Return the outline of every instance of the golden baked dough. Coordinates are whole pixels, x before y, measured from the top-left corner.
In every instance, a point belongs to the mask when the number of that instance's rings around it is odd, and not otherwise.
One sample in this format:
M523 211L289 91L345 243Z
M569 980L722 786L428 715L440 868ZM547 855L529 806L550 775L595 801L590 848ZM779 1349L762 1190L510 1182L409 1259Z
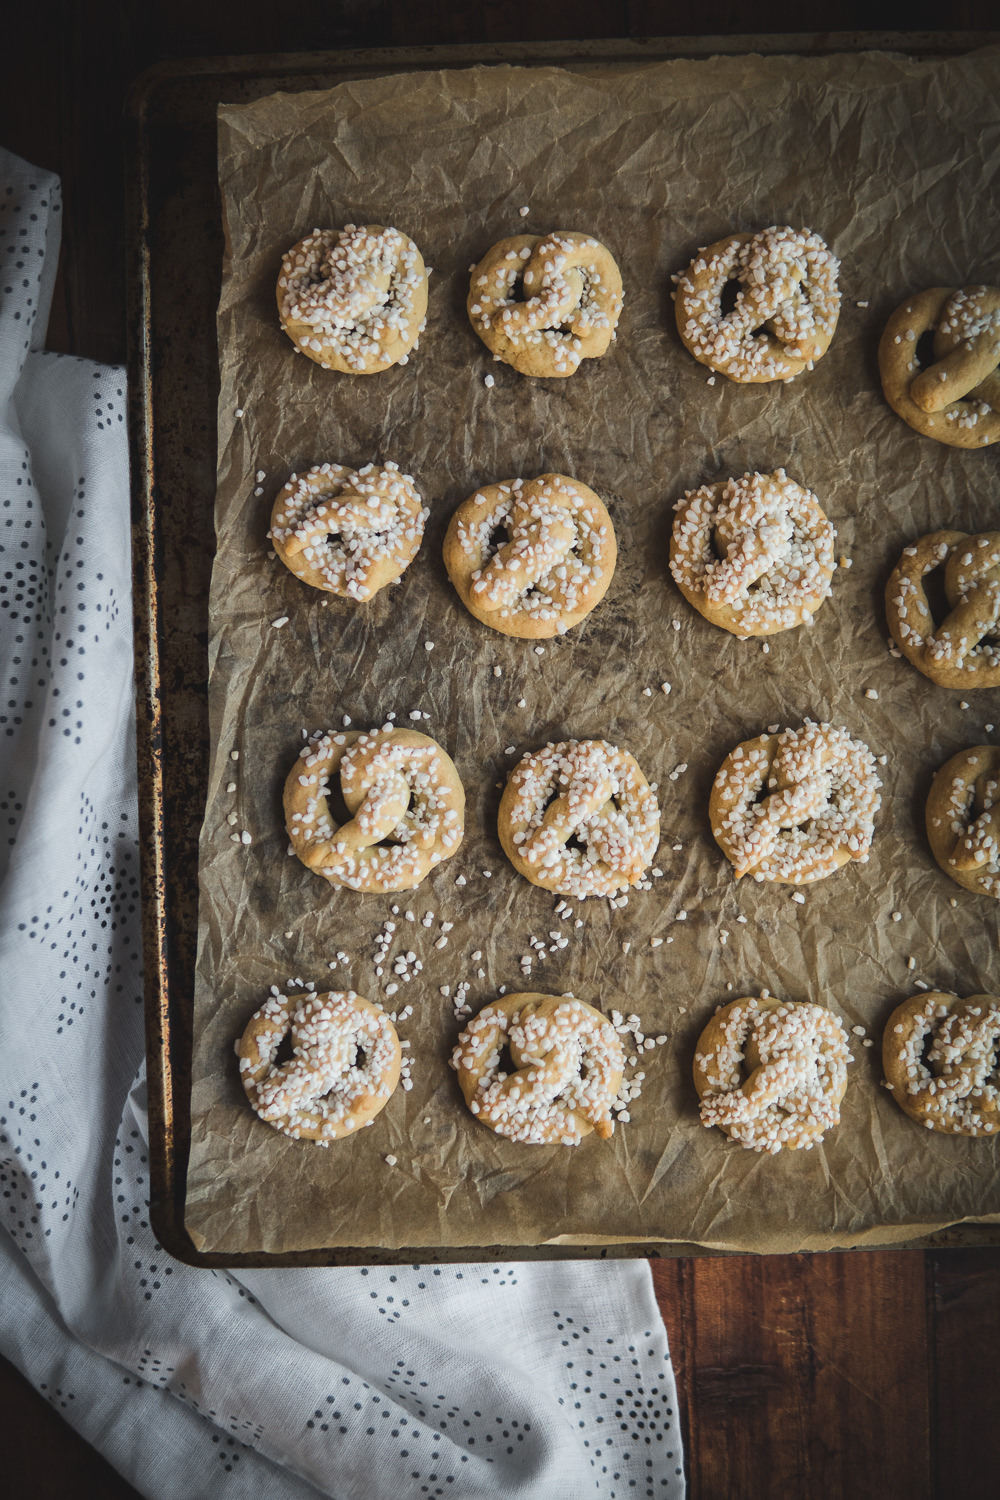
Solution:
M498 832L505 854L520 874L534 884L566 897L613 896L638 883L653 859L659 840L659 813L655 797L633 756L602 740L570 740L525 754L510 774L498 811Z
M1000 288L975 286L961 289L934 287L912 296L892 314L879 343L878 357L883 391L892 409L917 432L952 446L975 449L998 441L1000 430ZM925 365L918 346L924 335L933 335L933 360Z
M285 254L276 288L280 325L300 351L325 368L352 374L374 374L406 361L424 327L427 304L427 273L419 249L403 232L391 227L349 224L341 231L315 229Z
M452 760L434 740L415 731L400 729L317 733L305 745L287 778L284 793L285 824L295 853L307 867L337 886L365 892L395 892L415 888L434 866L456 852L464 835L465 794ZM328 799L335 783L350 817L339 825L331 812Z
M1000 746L978 746L958 752L936 772L926 804L926 828L932 852L942 870L968 891L1000 900Z
M249 1101L262 1120L288 1136L328 1144L367 1125L385 1106L400 1080L401 1047L392 1021L377 1007L352 991L286 996L273 987L269 1000L250 1018L238 1046L241 1079ZM279 1065L276 1061L283 1041L291 1036L292 1059Z
M805 1002L783 1002L771 997L744 997L719 1008L699 1037L694 1063L694 1081L699 1096L702 1122L708 1127L717 1126L747 1149L773 1154L784 1148L810 1150L840 1119L840 1104L846 1090L847 1067L851 1059L846 1032L841 1022L822 1006Z
M829 593L834 567L834 530L814 496L779 468L773 474L749 473L687 492L677 505L670 550L670 571L687 601L709 621L742 638L770 635L809 622Z
M883 1036L883 1067L893 1099L907 1115L927 1128L944 1133L974 1137L994 1135L1000 1130L1000 998L985 993L963 999L946 992L920 992L901 1003L888 1018Z
M543 237L525 234L506 238L494 245L472 271L467 308L474 329L493 354L523 375L538 377L567 377L574 373L583 359L603 356L614 337L624 298L619 268L609 250L593 237L572 231L555 231Z
M713 835L735 868L737 879L749 873L755 879L800 885L826 877L850 860L867 861L880 799L874 756L864 743L852 739L846 729L807 720L801 730L788 729L779 734L767 733L737 746L718 771L711 794L709 814Z
M612 1109L622 1083L624 1064L622 1045L613 1024L596 1009L573 997L518 992L498 999L481 1010L460 1035L451 1060L468 1107L478 1120L501 1135L522 1143L576 1145L591 1132L608 1139L614 1132ZM503 1059L504 1048L509 1049L511 1068L507 1071Z
M945 529L921 537L916 543L905 548L885 587L886 617L891 634L905 658L939 686L963 690L1000 687L1000 532L970 534ZM950 612L940 624L935 623L923 580L938 567L944 568L944 590Z
M293 475L274 500L269 535L278 556L289 569L310 586L359 602L367 600L404 572L418 552L429 510L423 507L411 477L401 473L397 465L389 461L381 468L369 463L356 472L334 462L315 466L302 475Z
M788 226L774 226L756 233L735 233L702 249L676 283L675 310L678 331L687 349L700 363L738 383L765 383L791 380L821 358L829 346L839 317L840 297L837 282L839 263L821 238L810 230L797 231ZM738 288L732 310L723 311L724 293L734 283Z
M504 634L539 640L562 634L580 622L603 599L615 570L617 551L613 524L601 499L584 484L559 474L544 474L533 480L515 479L483 487L461 504L451 518L444 544L444 560L449 576L465 606L477 619Z

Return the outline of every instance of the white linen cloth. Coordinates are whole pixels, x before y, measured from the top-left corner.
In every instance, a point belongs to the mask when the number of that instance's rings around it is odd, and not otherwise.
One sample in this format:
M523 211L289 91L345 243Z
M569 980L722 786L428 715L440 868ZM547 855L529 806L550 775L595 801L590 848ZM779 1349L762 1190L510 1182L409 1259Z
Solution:
M123 371L43 351L58 254L59 181L0 150L0 974L0 1350L143 1495L171 1500L329 1496L344 1500L434 1496L577 1500L584 1495L679 1500L684 1486L675 1383L647 1265L643 1260L220 1272L183 1265L165 1254L149 1228L134 747L125 381Z

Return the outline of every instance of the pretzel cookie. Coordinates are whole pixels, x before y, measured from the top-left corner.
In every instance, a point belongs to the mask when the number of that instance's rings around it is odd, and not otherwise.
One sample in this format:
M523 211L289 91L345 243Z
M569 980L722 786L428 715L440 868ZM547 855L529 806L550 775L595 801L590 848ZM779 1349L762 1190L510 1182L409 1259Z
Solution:
M400 1080L401 1046L393 1024L380 1009L352 991L286 996L273 989L270 999L251 1017L238 1046L241 1079L250 1103L262 1120L288 1136L328 1144L365 1126L384 1108ZM279 1049L290 1036L292 1058L278 1065Z
M498 832L505 854L520 874L534 884L565 896L613 896L640 882L655 853L659 839L659 813L655 797L632 755L601 740L568 741L526 754L511 772L499 806Z
M708 1127L717 1126L747 1149L773 1154L784 1148L811 1150L839 1120L851 1057L844 1025L822 1006L804 1002L782 1002L770 997L745 997L719 1008L699 1037L694 1063L694 1082L699 1095L702 1122Z
M955 881L968 891L1000 899L1000 746L979 746L960 751L941 767L935 775L926 805L926 826L931 849L940 867Z
M395 892L415 888L434 866L456 852L464 835L465 793L452 760L432 738L403 728L318 733L306 744L285 782L284 799L286 826L293 850L305 865L335 886L363 892ZM338 825L328 800L338 790L349 817Z
M565 377L573 374L583 359L601 357L612 342L624 300L619 268L609 250L591 236L571 231L556 231L544 237L525 234L506 238L494 245L472 271L467 307L473 328L494 355L524 375L539 377Z
M277 285L277 302L281 326L301 352L325 368L352 374L374 374L406 360L424 326L427 304L427 273L418 247L398 229L376 225L348 225L341 231L315 229L284 255Z
M478 1120L503 1136L522 1143L576 1145L591 1132L608 1139L614 1132L612 1107L622 1083L624 1064L622 1045L613 1024L598 1011L574 997L519 993L505 996L483 1008L460 1035L451 1060L468 1107ZM510 1055L509 1068L504 1061L505 1051Z
M983 993L963 1000L951 993L922 992L904 1001L890 1016L883 1035L883 1068L894 1100L912 1119L935 1131L966 1136L990 1136L1000 1131L1000 998Z
M577 625L603 598L614 574L617 552L613 523L601 499L586 486L560 474L545 474L533 480L516 479L483 487L461 504L451 519L444 543L444 561L450 577L464 605L478 620L507 635L535 639L553 637Z
M1000 531L969 535L960 531L943 530L926 535L904 550L885 587L886 612L889 630L905 658L939 686L963 690L1000 687ZM949 614L936 625L925 587L925 577L941 567Z
M891 316L879 344L878 359L884 395L892 409L918 432L954 447L977 448L997 442L1000 432L1000 287L975 286L961 289L934 287L908 298ZM929 335L932 348L925 362L919 342Z
M749 473L687 492L677 506L670 551L670 567L675 581L689 603L713 623L742 638L770 635L808 622L831 591L830 583L835 567L833 546L836 534L814 495L778 469L773 474Z
M380 468L370 463L356 472L336 463L324 463L299 476L294 473L275 499L269 535L278 557L295 575L313 587L356 601L365 601L405 571L419 550L428 513L410 477L391 462Z
M775 226L756 233L736 233L702 249L676 283L675 310L678 329L685 346L700 363L738 383L765 383L790 380L807 369L826 352L836 328L840 305L837 277L840 265L821 238L811 231ZM723 311L725 289L735 288L735 300L731 310Z
M806 721L803 729L764 734L735 748L717 773L711 795L709 813L713 835L735 868L737 878L750 873L755 880L801 885L826 877L851 860L868 860L881 786L871 751L842 728Z

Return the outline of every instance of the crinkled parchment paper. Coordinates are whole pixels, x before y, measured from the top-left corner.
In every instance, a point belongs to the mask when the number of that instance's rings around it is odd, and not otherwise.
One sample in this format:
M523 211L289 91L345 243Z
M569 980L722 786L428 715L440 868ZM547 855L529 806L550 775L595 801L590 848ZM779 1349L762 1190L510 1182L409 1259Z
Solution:
M228 246L220 314L218 545L211 604L211 777L201 849L202 902L187 1225L198 1247L223 1252L369 1247L668 1241L774 1252L900 1240L955 1221L1000 1217L999 1142L936 1136L910 1123L880 1086L879 1040L886 1015L917 983L968 993L998 988L996 905L951 883L933 863L921 829L931 772L960 747L996 739L1000 694L941 691L889 652L880 590L903 545L930 528L998 525L997 453L952 450L912 433L881 399L875 346L888 313L913 289L999 279L1000 54L990 50L946 62L873 54L810 59L740 57L589 71L495 67L387 77L220 110L220 168ZM466 843L415 892L395 898L336 891L287 855L279 792L306 730L407 720L411 710L453 756L469 795ZM564 993L641 1015L647 1034L670 1040L644 1057L645 1088L627 1127L573 1149L509 1144L470 1118L446 1062L459 1026L439 987L465 981L475 1010L504 986ZM706 809L712 776L731 747L771 725L799 726L807 715L844 725L886 760L874 855L791 898L790 889L736 880L710 835ZM463 611L441 564L447 518L480 483L559 470L592 485L610 506L619 542L619 568L605 601L582 627L544 647L494 634ZM712 627L684 603L666 568L672 505L687 487L778 464L815 491L837 529L842 567L813 627L744 643ZM614 912L606 902L575 903L570 921L505 863L494 830L500 782L518 754L551 738L604 736L631 751L660 791L662 876ZM682 349L673 324L670 275L721 234L786 222L818 231L842 260L843 315L829 355L793 384L746 388L715 380ZM413 1055L413 1091L399 1090L372 1128L327 1150L281 1137L252 1115L240 1087L233 1043L270 987L296 979L413 1007L399 1028ZM818 1150L763 1158L700 1126L690 1070L697 1035L716 1004L765 987L783 998L824 1002L853 1029L854 1060L840 1126ZM427 329L408 364L367 379L329 373L296 354L277 324L273 291L282 252L308 230L353 222L392 223L412 236L433 268ZM616 344L568 380L532 381L491 360L464 315L469 267L502 235L559 228L593 232L617 255L628 294ZM357 465L391 458L413 475L431 513L423 548L401 582L359 608L307 589L267 555L269 507L288 474L327 459ZM374 938L397 905L395 942L381 981L374 976ZM571 939L521 978L520 956L554 930ZM416 951L423 971L386 999L394 955Z

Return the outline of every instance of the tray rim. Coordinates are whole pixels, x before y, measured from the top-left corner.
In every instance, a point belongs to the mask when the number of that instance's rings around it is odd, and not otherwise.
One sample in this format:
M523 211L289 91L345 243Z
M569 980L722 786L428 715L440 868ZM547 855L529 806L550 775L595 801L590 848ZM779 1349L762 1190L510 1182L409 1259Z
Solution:
M253 1251L231 1254L197 1250L184 1223L187 1158L191 996L178 997L172 981L172 915L163 827L170 772L164 756L164 716L160 695L158 478L153 396L154 371L151 226L152 182L148 134L150 114L170 89L190 83L215 84L216 107L224 102L225 85L260 79L294 91L333 86L349 78L438 68L500 65L598 67L749 54L823 56L841 52L888 51L915 58L957 56L1000 44L1000 30L790 33L448 44L176 59L155 64L136 77L126 98L126 258L127 358L132 517L133 599L145 1034L149 1119L150 1219L159 1243L177 1260L200 1267L241 1267L439 1263L557 1259L752 1255L764 1253L702 1245L696 1242L651 1240L610 1244L533 1244L420 1247L332 1247L280 1253ZM1000 1219L962 1219L908 1238L875 1228L852 1250L965 1248L971 1245L1000 1245ZM335 74L320 86L303 79Z

